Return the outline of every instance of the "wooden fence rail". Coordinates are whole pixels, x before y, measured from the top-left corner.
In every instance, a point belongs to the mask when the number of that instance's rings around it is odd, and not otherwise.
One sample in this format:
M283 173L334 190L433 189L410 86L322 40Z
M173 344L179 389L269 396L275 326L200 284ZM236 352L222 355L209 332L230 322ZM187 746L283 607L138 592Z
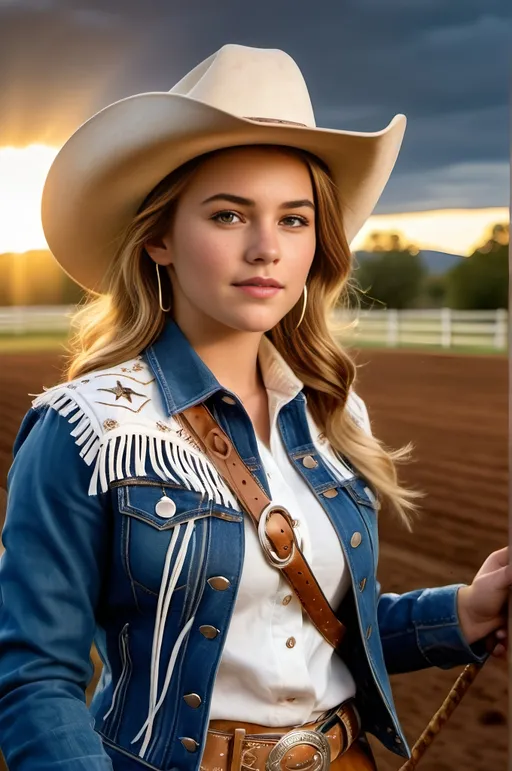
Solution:
M351 342L371 343L394 347L402 345L419 345L449 347L492 348L505 351L508 343L508 311L504 309L485 311L462 311L444 308L429 310L376 310L352 312L339 310L335 315L336 328L340 337ZM5 336L40 334L66 334L69 328L69 318L74 306L5 306L0 308L0 335Z

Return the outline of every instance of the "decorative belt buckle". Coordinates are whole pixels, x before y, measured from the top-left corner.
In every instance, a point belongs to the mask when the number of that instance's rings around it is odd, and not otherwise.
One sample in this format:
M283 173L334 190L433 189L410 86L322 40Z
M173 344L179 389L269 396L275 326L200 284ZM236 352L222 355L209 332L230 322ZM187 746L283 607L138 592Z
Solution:
M282 569L290 563L295 555L295 551L298 545L296 535L293 526L293 519L290 514L284 507L270 503L264 510L261 515L258 525L258 535L261 547L270 565L277 568ZM291 529L293 538L290 553L286 558L280 558L274 550L266 533L266 526L268 518L274 511L278 511L287 521Z
M325 735L316 731L298 729L289 732L282 737L272 749L268 756L265 766L266 771L283 771L281 763L289 750L299 745L304 744L311 746L318 750L313 757L313 763L308 767L307 771L328 771L330 764L330 745ZM293 771L285 764L284 768Z

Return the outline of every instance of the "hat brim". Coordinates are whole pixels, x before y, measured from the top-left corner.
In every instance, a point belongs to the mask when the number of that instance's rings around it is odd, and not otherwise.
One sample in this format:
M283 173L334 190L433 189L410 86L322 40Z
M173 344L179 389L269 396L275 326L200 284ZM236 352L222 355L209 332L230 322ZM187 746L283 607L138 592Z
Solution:
M94 293L105 291L102 282L106 267L112 258L124 232L148 193L169 173L191 159L216 149L255 144L281 145L306 150L322 159L328 166L338 189L345 233L350 243L374 209L395 164L406 126L406 116L399 114L381 131L368 133L267 123L239 117L185 96L163 91L132 96L109 105L81 125L59 151L47 175L42 198L42 225L49 248L66 273L82 287Z

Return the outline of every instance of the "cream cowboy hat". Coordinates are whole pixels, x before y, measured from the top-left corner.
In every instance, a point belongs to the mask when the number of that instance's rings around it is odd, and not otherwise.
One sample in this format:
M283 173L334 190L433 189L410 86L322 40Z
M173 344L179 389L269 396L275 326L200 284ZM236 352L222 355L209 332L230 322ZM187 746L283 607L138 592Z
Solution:
M252 144L272 144L304 149L317 156L327 164L338 187L345 231L349 244L372 212L393 169L402 141L406 123L405 116L399 114L381 131L369 133L317 128L309 95L302 73L293 59L282 50L254 48L238 45L225 45L216 53L198 65L168 92L142 93L117 101L101 110L80 126L59 151L46 178L42 199L42 224L49 248L67 274L80 285L95 293L105 291L102 282L106 267L112 258L125 229L150 191L169 173L190 159L215 149Z

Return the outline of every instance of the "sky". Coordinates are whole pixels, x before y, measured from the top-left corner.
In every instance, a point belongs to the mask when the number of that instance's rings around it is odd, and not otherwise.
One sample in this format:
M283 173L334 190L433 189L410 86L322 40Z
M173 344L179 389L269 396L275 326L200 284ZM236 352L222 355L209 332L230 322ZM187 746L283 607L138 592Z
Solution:
M508 207L509 198L508 94L511 3L507 0L343 0L271 0L181 0L0 0L0 146L13 145L17 147L38 143L58 148L83 121L111 102L139 92L168 90L187 72L226 43L282 48L294 57L305 77L312 99L318 126L350 130L375 131L384 128L396 113L406 113L408 125L402 149L393 174L374 212L378 215L445 209Z

